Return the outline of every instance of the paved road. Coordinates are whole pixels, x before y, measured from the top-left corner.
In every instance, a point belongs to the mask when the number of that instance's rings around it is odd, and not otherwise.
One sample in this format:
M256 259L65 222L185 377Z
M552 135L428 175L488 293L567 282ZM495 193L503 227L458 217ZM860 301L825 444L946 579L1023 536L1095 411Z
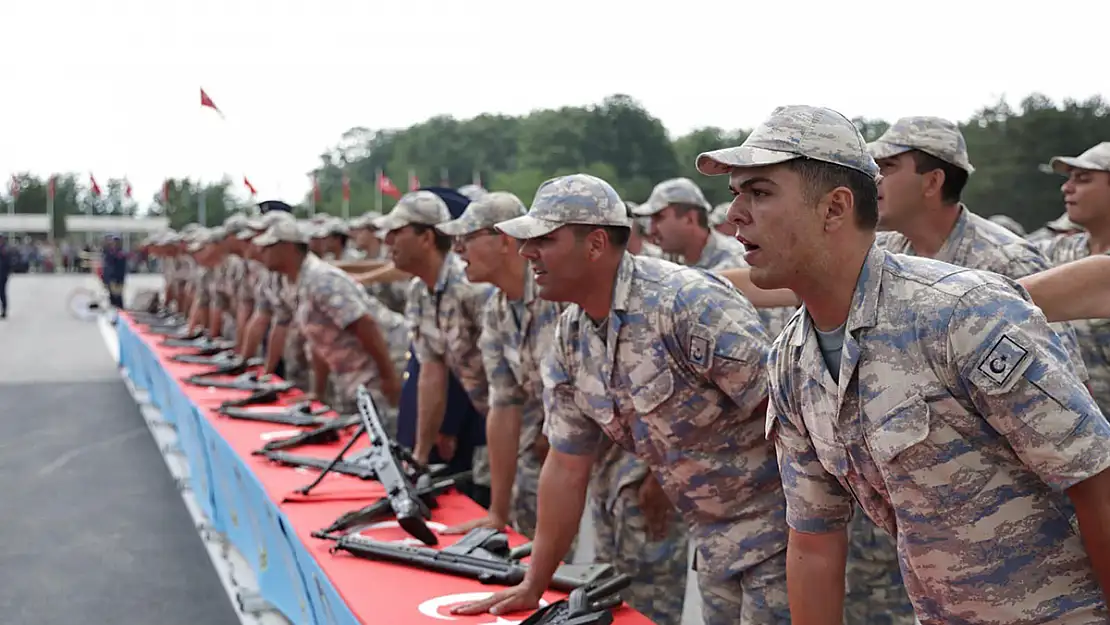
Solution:
M121 381L96 324L76 321L65 310L66 295L77 285L89 283L88 276L16 275L9 281L10 318L0 321L0 567L0 622L12 625L72 625L76 623L110 623L122 625L233 625L239 622L134 402ZM139 276L135 287L153 284L151 276Z

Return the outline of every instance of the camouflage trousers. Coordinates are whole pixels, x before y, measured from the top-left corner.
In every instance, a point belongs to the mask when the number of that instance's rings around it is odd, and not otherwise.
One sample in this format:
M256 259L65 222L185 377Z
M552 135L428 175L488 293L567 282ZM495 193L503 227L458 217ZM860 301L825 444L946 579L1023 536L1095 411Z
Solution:
M287 331L283 354L283 358L285 369L285 379L291 382L298 388L306 392L311 390L311 368L304 339L294 325L290 325Z
M912 625L915 621L914 612L903 584L897 553L895 540L882 529L876 526L857 505L849 530L849 547L847 559L845 613L845 625Z
M705 571L698 572L699 588L702 600L702 612L704 625L774 625L789 624L791 620L788 602L786 580L786 552L784 551L747 570L736 578L723 581L711 579Z
M676 510L668 521L666 535L660 540L651 539L647 532L647 524L640 507L638 483L626 486L613 498L592 493L589 500L596 535L595 546L595 562L612 564L617 571L632 577L632 585L621 594L626 602L657 625L681 625L688 567L688 544L686 526Z

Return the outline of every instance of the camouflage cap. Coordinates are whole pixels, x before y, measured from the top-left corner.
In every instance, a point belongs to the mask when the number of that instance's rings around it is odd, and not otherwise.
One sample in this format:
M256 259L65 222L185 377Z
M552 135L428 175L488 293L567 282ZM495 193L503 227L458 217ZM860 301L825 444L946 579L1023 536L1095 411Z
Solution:
M234 213L225 219L223 226L227 231L229 235L237 234L243 230L249 228L248 224L249 220L246 215L239 213Z
M1049 164L1052 170L1057 173L1066 174L1071 168L1094 171L1110 171L1110 142L1102 142L1075 157L1056 156L1051 159Z
M342 219L336 218L328 218L318 223L315 223L311 233L311 238L323 238L335 235L349 235L349 227Z
M709 224L714 227L726 223L728 210L731 205L731 202L725 202L715 206L709 214Z
M488 194L489 192L480 186L475 184L469 184L463 186L458 189L459 193L472 201L478 200Z
M878 167L867 148L865 141L853 122L839 113L827 108L802 105L776 107L768 119L755 129L741 145L700 154L696 161L697 170L704 175L727 175L734 168L760 167L777 164L800 158L807 158L853 169L875 178L879 175Z
M181 230L181 233L186 235L203 228L200 224L194 222L185 225Z
M528 239L546 235L565 225L573 224L632 227L626 206L612 186L604 180L588 174L574 174L546 181L538 189L530 209L526 215L496 224L496 229L516 239Z
M206 246L209 241L210 231L208 228L198 227L186 233L184 239L187 253L196 253Z
M639 216L650 216L658 213L673 204L680 204L697 206L707 211L711 208L700 188L692 180L682 177L663 181L655 186L647 202L633 209L633 214Z
M374 221L382 216L380 213L372 211L352 218L348 223L348 227L349 231L359 229L377 229L374 225Z
M913 150L918 150L966 171L969 175L975 171L969 160L966 143L961 131L955 123L939 117L917 116L900 118L875 141L867 145L872 155L876 160L888 158Z
M298 223L294 220L278 220L275 224L271 226L262 234L254 238L253 242L256 246L265 247L273 245L280 242L305 243L309 242L309 237L306 227Z
M295 221L295 217L290 213L286 211L279 211L275 210L256 217L248 219L247 224L248 228L258 231L263 231L267 229L271 226L281 221Z
M451 215L446 204L441 198L431 191L422 190L408 193L401 197L390 213L382 217L377 218L373 223L376 228L384 232L389 232L411 224L433 226L442 223L451 219Z
M1080 232L1085 230L1085 228L1073 222L1066 212L1058 218L1045 224L1045 227L1055 232L1060 233Z
M447 236L457 236L470 234L485 229L492 228L497 224L526 214L527 209L519 198L512 193L499 191L486 194L478 199L471 202L459 218L437 225L436 229Z

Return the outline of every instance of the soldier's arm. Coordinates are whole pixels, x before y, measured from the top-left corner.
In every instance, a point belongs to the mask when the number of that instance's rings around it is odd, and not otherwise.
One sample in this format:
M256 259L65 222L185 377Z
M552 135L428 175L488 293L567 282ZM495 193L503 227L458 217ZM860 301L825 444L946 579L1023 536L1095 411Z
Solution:
M418 460L426 463L444 422L448 384L448 371L445 361L429 347L426 339L420 331L421 320L424 314L422 299L418 294L419 286L414 282L410 287L405 313L406 320L413 328L413 352L420 365L417 383L417 430L413 453Z
M479 342L489 386L489 412L487 416L486 434L490 460L491 482L491 498L490 517L502 526L508 522L516 470L523 416L522 412L527 396L513 374L505 357L505 347L510 339L500 326L497 312L496 299L491 299L483 315L483 325Z
M794 292L788 289L765 290L754 285L750 278L750 268L745 267L718 271L717 274L728 280L749 299L755 308L770 308L799 306L800 302Z
M953 309L947 329L947 359L980 415L1006 440L1022 462L1051 488L1067 493L1076 508L1083 539L1105 595L1110 591L1110 425L1070 365L1066 351L1058 335L1052 331L1041 311L1008 285L988 284L969 291Z
M380 283L403 281L411 279L412 275L397 269L391 263L387 265L365 273L355 273L351 276L363 286Z
M1051 322L1087 319L1110 318L1110 255L1100 255L1086 258L1021 278L1018 282L1028 291L1034 302Z
M274 303L272 321L270 328L265 357L265 370L272 373L281 361L284 355L284 351L290 325L294 322L294 312L285 301L280 298Z
M349 273L361 273L379 269L390 264L390 261L378 260L336 260L331 263Z
M790 408L791 403L777 383L773 383L766 417L768 436L774 441L787 507L787 522L789 529L787 556L787 585L792 622L798 625L841 625L845 592L845 577L848 540L847 525L852 515L852 499L839 482L822 467L800 414Z

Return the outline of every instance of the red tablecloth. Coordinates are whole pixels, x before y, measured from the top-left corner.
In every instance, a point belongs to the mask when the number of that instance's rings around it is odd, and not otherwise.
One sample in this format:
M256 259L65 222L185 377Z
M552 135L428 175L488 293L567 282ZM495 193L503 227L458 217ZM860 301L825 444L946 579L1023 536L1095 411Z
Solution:
M345 553L329 554L332 542L313 538L310 533L325 527L346 512L371 504L385 494L379 483L339 474L329 475L307 498L293 491L311 481L318 472L278 465L252 453L273 436L284 436L296 427L231 419L214 412L222 401L248 396L246 391L195 387L181 382L184 378L210 370L211 366L183 364L170 360L174 354L191 352L187 349L162 346L162 337L145 333L142 325L130 324L158 356L163 368L180 383L184 394L194 402L215 429L254 472L273 501L286 516L300 541L316 560L353 613L365 624L394 623L410 624L454 620L459 622L509 624L525 618L526 612L508 619L489 616L461 617L450 615L449 606L480 598L498 589L475 581L399 565L364 560ZM438 534L442 528L482 516L484 510L467 497L453 491L440 496L428 526ZM396 540L420 545L392 521L384 521L362 532L378 540ZM289 452L331 459L346 440L331 444L301 447ZM618 625L651 625L649 620L625 606L613 613ZM526 542L525 538L509 530L509 542L514 546ZM451 544L461 537L439 535L440 548ZM565 595L551 591L543 597L550 602ZM295 401L299 391L292 391L282 401ZM352 452L366 445L365 439L354 446Z

